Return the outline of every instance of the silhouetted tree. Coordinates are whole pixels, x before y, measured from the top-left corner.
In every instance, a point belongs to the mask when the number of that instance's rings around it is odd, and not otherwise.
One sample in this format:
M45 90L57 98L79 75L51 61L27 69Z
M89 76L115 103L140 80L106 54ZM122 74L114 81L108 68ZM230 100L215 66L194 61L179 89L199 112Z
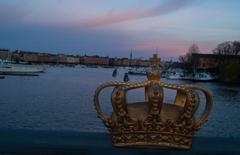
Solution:
M183 63L191 63L192 55L192 53L199 53L200 51L197 44L192 44L189 48L188 52L184 55L179 57L179 61Z
M226 41L228 42L224 42L219 44L218 45L213 51L214 54L227 55L240 55L240 42L238 41Z
M179 56L179 61L184 64L183 67L186 71L191 72L192 72L194 68L193 67L194 65L192 59L192 54L195 53L199 53L200 51L197 44L193 44L189 47L188 51L185 55L181 56Z
M230 82L240 82L240 74L239 70L240 66L240 62L236 60L226 59L222 58L218 60L217 59L218 64L219 74L222 79L222 80ZM240 54L240 42L238 41L229 41L218 44L217 47L213 50L213 54L224 55L232 55L239 56Z

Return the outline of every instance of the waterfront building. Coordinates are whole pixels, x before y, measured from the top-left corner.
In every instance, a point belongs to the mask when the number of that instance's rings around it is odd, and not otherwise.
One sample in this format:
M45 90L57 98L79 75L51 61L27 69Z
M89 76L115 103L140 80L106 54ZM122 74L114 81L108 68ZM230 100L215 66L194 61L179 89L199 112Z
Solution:
M112 66L129 66L130 64L130 60L127 58L110 58L109 61L109 65Z
M57 63L64 64L79 64L80 62L80 61L79 57L78 57L71 55L58 54L56 57L58 57L56 59Z
M103 65L118 66L122 66L143 67L147 67L149 66L149 62L148 60L134 59L131 60L127 58L113 58L97 56L86 56L88 55L83 56L79 56L60 54L55 55L57 54L42 53L27 51L15 50L17 51L12 52L8 50L0 50L0 59L5 59L12 60L16 62L21 62L19 61L30 63L42 63L63 64L76 64L97 65Z
M31 52L25 51L16 51L15 53L15 57L20 61L22 61L32 63L55 63L57 62L57 58L56 55L52 54L44 53ZM17 56L18 54L18 58Z
M218 76L220 81L229 82L233 82L240 83L240 74L239 70L240 64L240 56L238 55L226 55L208 54L192 54L192 64L195 71L199 71L210 72Z
M84 64L84 56L79 56L79 64Z
M240 56L238 55L225 55L209 54L205 54L193 53L192 56L192 63L195 69L214 69L218 68L218 66L220 62L222 63L227 61L236 62L240 63Z
M9 58L12 54L9 50L1 49L0 50L0 59L9 59Z
M30 62L34 62L37 63L38 61L38 57L37 53L31 52L19 52L19 54L20 58L19 56L20 61Z
M41 63L56 63L57 62L57 58L56 55L50 54L41 54L39 55L38 56L38 62Z
M129 66L130 62L128 58L123 58L121 59L122 63L122 66Z
M66 59L66 63L71 64L79 64L79 58L74 56L67 56Z
M83 64L90 65L109 65L109 58L107 57L91 56L84 56L83 59Z
M138 65L142 67L146 67L150 66L150 62L147 60L140 60L138 64L140 64Z
M58 56L57 54L57 63L64 64L62 63L66 63L67 59L67 56L63 54L59 54Z

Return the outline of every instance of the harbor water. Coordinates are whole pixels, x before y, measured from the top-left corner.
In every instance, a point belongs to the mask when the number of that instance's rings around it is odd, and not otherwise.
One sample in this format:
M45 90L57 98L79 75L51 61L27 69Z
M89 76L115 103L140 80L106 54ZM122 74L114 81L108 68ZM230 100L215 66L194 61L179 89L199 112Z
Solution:
M99 118L98 119L93 104L93 95L96 88L102 83L110 81L123 81L123 77L127 69L122 68L118 69L117 77L112 77L113 68L85 68L77 67L73 68L67 67L49 67L46 72L35 77L13 76L6 76L5 79L0 79L0 128L8 128L19 129L23 128L32 129L60 130L102 132L106 132L106 130ZM240 85L214 82L193 82L196 84L208 89L212 93L214 104L213 109L206 123L202 127L198 134L202 136L225 137L240 137ZM111 88L102 93L101 100L101 104L104 112L109 116L111 109L110 96ZM144 93L142 89L129 92L128 97L128 102L140 101L144 100ZM173 102L174 100L175 91L171 90L165 90L164 102ZM141 81L146 78L143 76L129 76L130 81ZM164 82L179 83L192 83L191 81L170 80L160 79ZM199 110L198 115L201 113L204 107L204 99ZM204 98L201 94L201 99Z

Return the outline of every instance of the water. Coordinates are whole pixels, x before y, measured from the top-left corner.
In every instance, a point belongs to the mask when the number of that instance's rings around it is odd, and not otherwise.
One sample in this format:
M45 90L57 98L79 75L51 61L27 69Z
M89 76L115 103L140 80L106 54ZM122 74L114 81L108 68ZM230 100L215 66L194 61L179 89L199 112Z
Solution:
M8 76L4 79L0 79L0 128L25 128L36 129L59 130L85 131L100 132L107 132L101 121L97 117L93 104L93 95L95 90L101 83L109 81L122 81L123 75L125 70L123 69L118 70L118 76L115 78L112 77L113 68L52 68L47 68L47 72L36 77L20 77ZM195 83L210 90L213 94L214 106L207 123L204 124L198 134L202 136L235 137L240 137L240 85L209 82L205 83ZM111 89L103 92L101 97L103 110L109 115L111 110L111 107L109 94ZM143 91L141 90L130 92L129 101L143 101ZM168 90L167 89L165 101L168 102L172 101L175 92ZM140 81L144 79L144 77L136 76L130 76L131 81ZM164 82L185 83L188 81L169 81L162 79ZM203 107L201 105L199 113L200 113Z

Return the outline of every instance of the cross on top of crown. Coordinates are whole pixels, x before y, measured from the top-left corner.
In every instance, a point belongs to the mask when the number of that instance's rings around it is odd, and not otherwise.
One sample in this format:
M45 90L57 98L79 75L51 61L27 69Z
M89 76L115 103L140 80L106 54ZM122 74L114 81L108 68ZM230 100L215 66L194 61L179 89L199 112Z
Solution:
M160 58L158 58L157 54L153 54L153 57L150 58L150 62L152 67L157 67L158 66L160 62Z
M150 73L149 71L147 76L148 80L158 80L159 82L160 78L160 69L159 71L160 58L158 58L157 54L154 54L153 57L152 56L149 60L151 65Z

